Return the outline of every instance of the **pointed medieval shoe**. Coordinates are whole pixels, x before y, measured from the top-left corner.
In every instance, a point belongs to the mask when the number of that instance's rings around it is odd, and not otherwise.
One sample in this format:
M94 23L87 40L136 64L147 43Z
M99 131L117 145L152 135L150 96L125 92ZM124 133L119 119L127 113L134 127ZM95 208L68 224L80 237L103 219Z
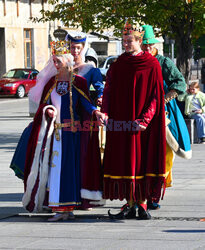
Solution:
M138 207L138 213L139 219L143 220L147 220L151 219L151 215L149 214L148 210L143 207L144 204L140 204Z
M148 201L147 204L147 209L154 210L160 209L160 205L158 203L150 201Z
M129 210L127 214L125 216L126 219L131 219L136 218L136 206L131 206L133 207L129 208Z
M117 219L119 219L117 220L124 219L129 219L136 218L136 207L134 206L130 208L128 204L126 204L121 208L121 212L120 212L117 214L111 214L109 209L108 214L110 219Z

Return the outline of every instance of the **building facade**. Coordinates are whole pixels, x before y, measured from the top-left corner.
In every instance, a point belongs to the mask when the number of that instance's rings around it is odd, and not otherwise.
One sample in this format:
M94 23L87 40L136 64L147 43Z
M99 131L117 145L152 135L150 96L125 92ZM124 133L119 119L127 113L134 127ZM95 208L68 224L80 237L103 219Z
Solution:
M35 23L31 21L32 16L33 17L39 16L40 10L43 8L49 8L48 4L43 1L45 0L9 0L11 1L4 0L0 0L0 53L1 57L0 64L0 75L13 68L36 68L37 70L41 70L48 58L49 54L48 42L49 40L50 34L52 34L53 30L57 28L57 23L53 22L41 23Z
M40 11L43 9L50 9L54 7L48 4L45 0L0 0L0 53L1 57L0 64L0 76L12 68L34 68L40 71L45 65L50 55L49 42L53 38L53 32L60 26L69 32L69 29L64 27L60 21L42 23L32 22L32 17L40 17ZM122 44L120 39L113 37L111 31L106 31L104 36L96 33L87 34L88 47L92 47L96 51L98 56L102 58L112 55L120 55L122 52Z

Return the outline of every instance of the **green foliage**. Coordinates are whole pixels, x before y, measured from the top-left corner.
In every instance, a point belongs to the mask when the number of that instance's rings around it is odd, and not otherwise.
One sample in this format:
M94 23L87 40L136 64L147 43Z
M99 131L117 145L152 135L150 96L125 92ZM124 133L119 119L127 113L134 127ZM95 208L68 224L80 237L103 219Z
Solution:
M103 32L105 29L112 28L116 36L121 36L123 27L127 19L132 20L133 24L149 24L156 28L160 28L161 35L165 35L175 40L175 44L177 49L177 64L187 81L190 73L190 59L192 56L193 45L199 37L205 34L205 0L62 0L47 0L54 6L53 11L41 10L42 18L34 18L33 21L41 21L45 22L51 20L59 20L63 22L66 27L73 28L77 28L81 27L84 32L92 31L99 32Z
M144 24L144 23L152 25L155 27L160 28L162 33L168 35L172 38L176 38L180 34L189 34L193 40L198 38L200 35L205 34L205 19L203 16L205 12L205 0L160 0L81 0L65 1L53 0L49 0L50 4L54 5L53 11L41 10L42 18L34 18L35 21L62 20L66 26L76 28L81 27L84 32L93 31L101 32L105 29L113 27L115 35L121 35L122 28L127 18L131 18L134 23Z
M200 46L201 50L201 58L205 58L205 35L201 36L199 39L198 38L194 44L194 48L197 48L197 46Z

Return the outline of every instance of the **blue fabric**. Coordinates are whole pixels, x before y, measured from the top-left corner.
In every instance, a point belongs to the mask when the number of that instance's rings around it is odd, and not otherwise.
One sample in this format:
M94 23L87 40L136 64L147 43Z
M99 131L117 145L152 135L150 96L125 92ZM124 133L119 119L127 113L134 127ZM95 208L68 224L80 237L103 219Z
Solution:
M78 37L74 37L72 36L68 33L65 38L66 41L71 40L73 42L77 43L81 43L86 41L86 37L80 37L82 36Z
M97 98L100 98L103 94L104 86L102 76L99 69L94 67L90 69L86 74L82 75L87 81L88 87L88 89L90 89L90 85L92 84L94 88L95 89L97 94Z
M181 112L179 108L175 99L174 99L165 105L165 111L169 112L168 113L168 119L171 121L169 125L168 126L172 134L178 143L181 149L182 149L185 151L189 151L191 150L190 139L187 127L185 121ZM168 89L166 84L164 80L164 89L165 95L168 91Z
M197 134L198 138L205 138L205 113L201 114L195 114L190 117L193 118L196 122Z
M60 196L59 203L63 203L58 206L70 206L75 205L81 201L80 191L81 187L80 154L80 130L74 133L69 130L62 129L62 141L61 139L62 147L61 166L60 189ZM79 120L76 108L79 101L88 112L91 114L96 108L73 87L72 95L73 107L73 112L75 121ZM70 110L70 98L69 92L61 97L61 123L71 119Z
M16 176L21 179L23 180L24 178L24 169L26 157L26 151L32 127L32 123L30 123L24 130L17 145L14 155L11 162L10 167L14 171Z
M11 162L10 167L14 171L16 176L21 179L23 180L24 178L24 170L26 155L26 153L28 142L30 135L32 127L32 123L30 123L28 127L25 128L20 138ZM78 101L80 101L88 113L92 114L92 111L96 109L93 105L88 102L78 91L73 88L73 106L74 116L75 120L79 120L79 116L76 112L76 106ZM71 119L70 115L69 104L69 99L68 95L64 95L62 98L63 100L66 99L64 102L68 104L63 108L67 110L65 110L61 111L66 114L68 115L64 118L67 119ZM73 142L73 139L75 143L79 148L79 143L74 140L72 137L69 141Z

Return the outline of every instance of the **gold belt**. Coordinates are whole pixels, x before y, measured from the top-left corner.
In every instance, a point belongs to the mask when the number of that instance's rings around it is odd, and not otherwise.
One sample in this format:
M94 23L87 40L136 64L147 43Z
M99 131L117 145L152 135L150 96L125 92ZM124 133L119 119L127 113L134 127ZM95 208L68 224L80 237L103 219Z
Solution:
M76 124L80 121L75 121L75 122L74 124L70 122L64 123L55 123L54 126L54 131L57 142L58 141L60 140L60 135L58 130L62 128L66 128L70 127L72 132L76 132L75 124Z
M55 129L59 129L69 127L71 126L71 122L66 122L68 123L55 123L54 126Z

